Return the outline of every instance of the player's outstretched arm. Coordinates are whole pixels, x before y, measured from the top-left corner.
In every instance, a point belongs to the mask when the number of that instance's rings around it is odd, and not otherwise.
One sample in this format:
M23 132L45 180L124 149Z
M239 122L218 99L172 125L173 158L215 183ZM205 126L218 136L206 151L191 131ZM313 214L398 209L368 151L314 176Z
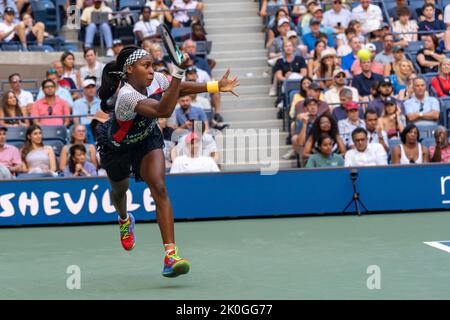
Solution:
M233 78L229 78L231 70L229 68L222 77L220 81L217 81L217 86L214 81L207 83L183 82L182 81L180 91L180 96L192 94L196 94L206 92L231 92L234 96L238 97L239 95L234 92L234 89L239 86L239 82L237 76Z

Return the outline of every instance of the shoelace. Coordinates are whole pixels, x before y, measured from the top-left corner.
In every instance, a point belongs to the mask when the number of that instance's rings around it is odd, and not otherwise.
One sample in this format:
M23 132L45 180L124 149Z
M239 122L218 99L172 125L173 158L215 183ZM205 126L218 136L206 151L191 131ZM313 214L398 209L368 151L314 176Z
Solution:
M130 222L128 219L128 221L120 226L120 230L122 238L122 239L126 240L125 239L129 238L129 232Z

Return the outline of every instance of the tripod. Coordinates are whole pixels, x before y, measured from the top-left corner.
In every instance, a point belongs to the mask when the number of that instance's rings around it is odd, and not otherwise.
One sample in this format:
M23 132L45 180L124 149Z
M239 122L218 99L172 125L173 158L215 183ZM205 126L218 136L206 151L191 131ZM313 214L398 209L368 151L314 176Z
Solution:
M365 210L365 212L369 212L369 211L360 199L359 194L357 191L356 186L356 182L358 175L358 173L356 169L352 169L350 173L351 181L352 179L353 194L352 198L345 208L342 213L345 213L350 206L351 206L353 202L355 204L355 208L358 214L359 217L361 214L360 206L362 206Z

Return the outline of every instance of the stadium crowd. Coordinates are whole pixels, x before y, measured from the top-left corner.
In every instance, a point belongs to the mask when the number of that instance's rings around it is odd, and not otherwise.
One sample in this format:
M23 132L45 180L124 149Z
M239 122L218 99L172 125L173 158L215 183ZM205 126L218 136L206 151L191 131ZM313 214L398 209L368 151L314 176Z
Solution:
M445 1L425 0L368 0L354 1L284 0L272 1L262 0L259 15L264 18L268 64L272 67L273 80L269 95L277 97L278 116L285 119L289 131L288 142L292 144L292 149L282 157L286 159L298 159L299 165L310 167L383 165L450 161L450 146L448 140L446 97L450 96L450 4Z
M177 29L185 32L175 39L180 42L182 51L189 54L192 64L186 71L185 81L202 82L210 81L215 62L207 57L207 52L197 52L197 44L207 42L205 27L202 16L203 5L201 1L184 0L164 1L78 1L67 1L65 9L74 4L81 10L83 53L84 60L81 67L76 63L73 51L65 51L58 61L53 61L49 66L38 87L30 90L23 87L24 81L19 73L10 74L7 79L9 86L2 94L0 109L0 178L40 176L85 176L104 175L95 146L97 125L106 121L110 116L102 111L97 91L101 83L102 73L105 63L115 58L125 45L123 37L113 39L114 11L126 5L143 4L137 7L125 7L125 12L136 13L127 28L134 36L131 43L139 45L153 56L154 70L164 74L170 81L172 65L169 58L165 54L159 34L158 27L162 22L172 29L172 35ZM220 94L205 94L181 97L171 117L158 120L165 140L166 167L171 173L219 171L217 147L215 141L207 131L211 128L221 130L227 127L220 113ZM37 46L45 45L44 38L53 36L45 33L45 23L33 21L33 0L0 0L0 44L17 41L21 43L21 50L26 52L31 43L37 42ZM106 45L104 57L98 57L94 42L96 34L103 36ZM201 136L192 131L196 123L200 123ZM23 19L32 19L25 23Z

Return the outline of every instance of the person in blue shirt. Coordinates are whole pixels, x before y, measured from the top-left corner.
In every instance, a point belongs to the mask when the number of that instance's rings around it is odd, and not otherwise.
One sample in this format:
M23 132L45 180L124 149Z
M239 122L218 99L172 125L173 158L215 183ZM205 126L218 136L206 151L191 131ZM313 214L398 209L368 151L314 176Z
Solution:
M190 131L194 131L194 121L201 121L204 123L206 132L208 129L208 119L206 114L201 108L191 105L192 100L190 95L185 96L178 99L180 107L175 110L176 121L179 128L182 129L186 129Z
M97 96L96 91L96 84L95 80L88 78L82 82L83 92L83 97L78 99L74 102L73 109L73 115L82 115L85 117L74 118L74 123L76 124L80 123L86 126L87 130L87 136L89 143L95 143L94 137L91 128L90 124L92 120L92 116L100 109L100 105L101 101ZM87 117L84 115L91 115L91 117Z
M304 34L302 38L304 44L308 47L308 51L310 51L314 50L314 47L317 41L322 33L320 29L321 23L321 21L313 18L310 22L310 26L311 32ZM335 47L335 44L333 38L329 35L331 34L327 34L328 43L328 47Z
M341 59L341 68L350 72L352 66L354 62L357 58L357 54L358 52L361 48L362 47L360 38L357 36L353 36L350 40L349 44L352 50L352 52L347 55L343 56Z

